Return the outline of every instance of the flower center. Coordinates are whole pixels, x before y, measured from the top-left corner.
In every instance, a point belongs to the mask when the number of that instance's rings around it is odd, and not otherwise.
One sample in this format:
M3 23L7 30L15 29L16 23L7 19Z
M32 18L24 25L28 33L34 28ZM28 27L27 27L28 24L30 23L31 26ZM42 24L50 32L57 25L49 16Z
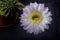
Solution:
M41 22L42 18L42 16L40 12L35 11L31 13L30 18L33 23L37 23Z

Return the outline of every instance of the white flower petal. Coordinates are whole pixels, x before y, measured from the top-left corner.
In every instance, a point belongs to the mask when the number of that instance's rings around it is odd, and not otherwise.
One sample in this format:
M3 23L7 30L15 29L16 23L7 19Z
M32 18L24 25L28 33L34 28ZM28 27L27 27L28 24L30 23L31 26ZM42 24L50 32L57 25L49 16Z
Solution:
M42 24L42 27L46 28L44 29L49 29L49 26L45 23L40 23Z
M39 25L39 26L42 32L44 32L44 28L42 24Z
M26 6L29 10L31 13L33 11L32 7L28 5L29 6Z
M52 16L52 15L50 11L45 14L44 13L42 14L44 17L48 17Z
M30 7L34 10L36 10L38 8L38 4L36 2L34 3L30 3Z
M44 10L44 4L39 4L38 9L39 12L43 12Z
M49 26L47 25L44 26L45 29L49 29Z
M40 30L40 28L38 27L39 26L34 24L33 27L34 34L38 34Z
M43 18L42 22L40 23L47 24L51 24L50 21L51 23L52 19L51 17L46 17L48 18Z
M27 30L28 33L32 33L33 31L33 26L29 26L31 27Z
M30 9L26 6L26 8L23 8L23 13L29 14L30 13L31 13Z
M30 24L26 27L23 28L26 30L27 30L33 25L31 24Z
M53 18L49 17L46 19L50 22L53 20L51 19Z
M47 6L42 13L45 14L47 13L49 9L48 8Z
M52 16L51 12L48 12L47 17Z
M21 15L21 18L27 18L28 17L27 14L25 14L25 13Z

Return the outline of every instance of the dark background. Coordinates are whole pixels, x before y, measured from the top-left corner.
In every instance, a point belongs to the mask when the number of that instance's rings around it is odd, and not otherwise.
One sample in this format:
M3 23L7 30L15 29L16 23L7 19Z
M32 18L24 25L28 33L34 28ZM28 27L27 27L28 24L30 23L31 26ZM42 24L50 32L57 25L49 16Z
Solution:
M45 3L45 6L48 6L53 15L52 17L53 19L52 23L48 26L50 26L49 30L44 30L46 31L41 34L36 35L32 34L26 33L25 29L24 31L23 28L20 26L21 22L20 24L19 19L16 23L16 24L10 27L4 28L0 28L0 40L59 40L60 36L60 27L59 26L60 22L59 11L60 10L59 6L60 8L59 4L59 0L19 0L20 2L26 5L27 5L31 2ZM22 9L20 13L19 11L20 15L22 14Z

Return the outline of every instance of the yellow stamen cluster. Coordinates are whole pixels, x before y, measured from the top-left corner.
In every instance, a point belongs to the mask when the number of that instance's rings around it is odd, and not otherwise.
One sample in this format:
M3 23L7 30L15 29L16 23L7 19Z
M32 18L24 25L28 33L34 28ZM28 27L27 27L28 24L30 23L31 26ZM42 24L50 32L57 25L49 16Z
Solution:
M37 23L41 22L42 18L42 16L40 12L36 11L35 11L31 13L30 18L31 22L36 23Z

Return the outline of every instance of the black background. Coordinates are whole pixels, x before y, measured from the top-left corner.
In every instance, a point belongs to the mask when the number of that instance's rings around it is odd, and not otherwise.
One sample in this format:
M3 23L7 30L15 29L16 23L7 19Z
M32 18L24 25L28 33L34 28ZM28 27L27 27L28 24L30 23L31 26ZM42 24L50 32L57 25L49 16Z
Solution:
M23 28L20 26L21 22L20 24L19 19L16 23L16 24L10 27L4 28L0 28L0 40L59 40L60 36L60 27L59 26L60 22L59 11L60 10L59 6L60 8L59 4L59 0L18 0L25 5L27 5L31 2L45 3L45 6L48 6L53 15L52 17L53 19L52 23L48 26L50 26L49 30L44 30L46 31L41 34L36 35L32 34L26 33L25 29L24 31ZM20 15L22 14L22 9L20 13L19 11Z

